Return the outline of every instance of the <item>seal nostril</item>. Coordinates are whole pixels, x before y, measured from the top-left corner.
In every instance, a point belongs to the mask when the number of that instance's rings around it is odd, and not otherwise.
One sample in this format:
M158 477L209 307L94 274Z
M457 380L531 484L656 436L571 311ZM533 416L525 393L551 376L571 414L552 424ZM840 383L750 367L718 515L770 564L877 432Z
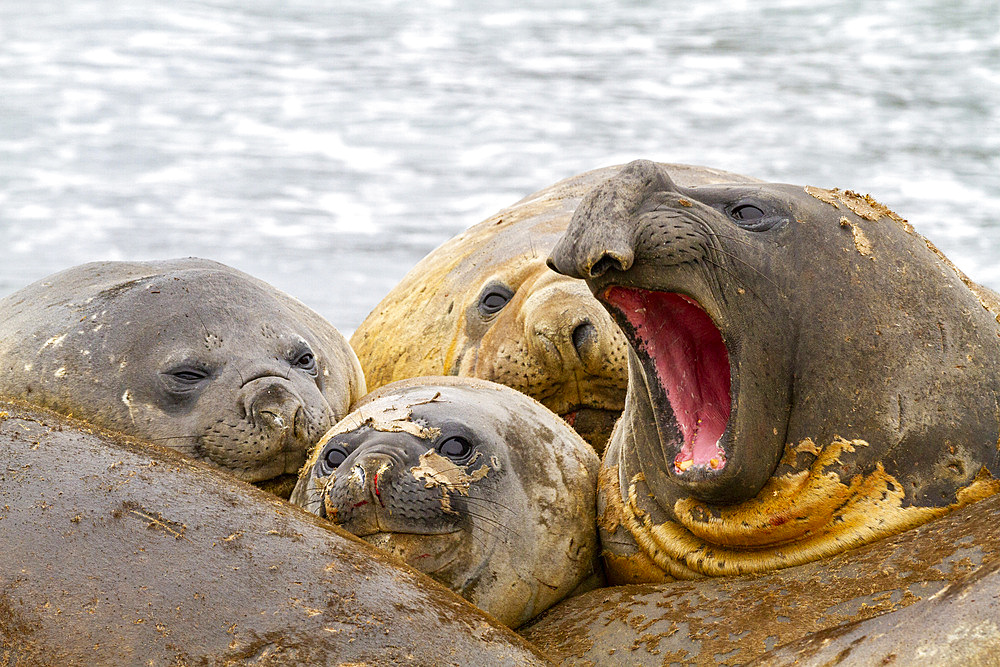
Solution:
M571 336L574 348L579 351L586 345L596 342L597 334L596 328L590 321L585 319L578 325L574 329Z
M281 431L286 428L286 422L284 417L277 413L266 410L258 412L259 417L270 426Z
M588 272L588 277L595 278L600 276L610 270L624 272L630 267L631 263L627 257L621 257L609 254L603 254L599 260L593 264Z

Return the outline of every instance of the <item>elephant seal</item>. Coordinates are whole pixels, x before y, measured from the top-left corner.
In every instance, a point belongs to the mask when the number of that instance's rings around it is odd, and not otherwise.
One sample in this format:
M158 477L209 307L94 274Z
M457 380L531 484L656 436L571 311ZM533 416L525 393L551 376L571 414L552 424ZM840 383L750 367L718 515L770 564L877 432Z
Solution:
M566 419L600 454L623 407L627 377L627 346L617 327L581 281L568 279L547 269L545 261L585 193L618 171L616 166L582 173L535 193L456 236L423 258L373 310L350 338L360 359L370 391L395 380L419 376L446 375L469 376L499 382L529 395ZM679 183L696 184L753 180L718 170L684 165L662 165Z
M847 191L774 184L682 187L655 163L637 160L586 196L549 260L555 270L585 279L629 340L630 376L626 407L609 444L599 482L599 523L609 580L619 583L754 573L813 561L915 526L997 491L1000 421L1000 335L995 298L971 282L906 222L871 198Z
M9 665L130 664L392 665L469 664L543 665L545 658L508 630L436 582L319 518L219 471L154 444L138 441L29 405L0 403L0 570L0 660Z
M1000 635L994 622L1000 585L995 572L1000 563L1000 495L995 495L910 530L819 561L762 574L604 588L565 600L517 632L562 665L660 665L673 664L744 665L758 659L767 664L854 664L877 665L942 664L971 652L995 650ZM833 658L845 648L852 659L839 662ZM895 651L898 659L882 661Z
M320 441L304 467L292 500L435 578L508 626L517 627L578 589L586 590L600 583L595 513L598 457L576 432L533 399L501 385L472 378L433 377L400 381L384 386L364 399Z
M309 447L365 393L364 375L350 346L335 328L303 304L263 282L227 266L207 260L190 258L147 262L101 262L81 265L42 279L0 300L0 391L110 429L162 444L226 470L245 481L265 483L287 498Z

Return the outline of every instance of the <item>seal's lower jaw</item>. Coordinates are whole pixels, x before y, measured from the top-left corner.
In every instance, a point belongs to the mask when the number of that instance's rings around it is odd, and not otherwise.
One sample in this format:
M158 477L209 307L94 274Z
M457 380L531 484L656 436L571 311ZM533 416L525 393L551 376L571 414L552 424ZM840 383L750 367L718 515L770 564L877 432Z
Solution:
M461 557L461 547L465 544L467 532L459 530L441 534L420 534L378 531L359 536L364 541L399 558L410 566L436 578L447 586L452 587L454 583L445 575L445 571Z
M731 412L731 377L728 351L718 328L702 307L691 297L678 293L654 291L613 285L603 290L598 297L608 305L642 364L661 435L679 432L680 437L660 444L671 458L668 471L674 479L687 485L712 480L723 474L730 457L722 443Z

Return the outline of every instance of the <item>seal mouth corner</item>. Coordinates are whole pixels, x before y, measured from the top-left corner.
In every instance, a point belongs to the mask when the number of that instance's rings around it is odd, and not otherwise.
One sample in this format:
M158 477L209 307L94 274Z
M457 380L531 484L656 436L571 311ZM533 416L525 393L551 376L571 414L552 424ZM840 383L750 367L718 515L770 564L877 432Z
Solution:
M726 468L729 457L723 443L731 412L731 370L728 350L719 328L698 301L687 294L612 285L600 291L600 299L610 307L643 367L666 455L671 457L669 468L673 476L694 483L716 477ZM663 438L664 433L675 433L676 437Z

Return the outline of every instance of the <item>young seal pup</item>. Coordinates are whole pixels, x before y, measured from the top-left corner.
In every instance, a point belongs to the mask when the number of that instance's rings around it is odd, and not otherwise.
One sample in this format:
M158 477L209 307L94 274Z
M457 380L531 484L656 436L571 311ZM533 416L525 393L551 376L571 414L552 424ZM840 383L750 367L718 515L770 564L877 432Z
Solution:
M417 378L389 384L365 398L319 442L304 468L291 500L389 552L441 582L509 626L519 626L575 590L588 588L600 582L596 567L595 485L598 460L593 451L568 425L531 398L504 386L474 378Z

